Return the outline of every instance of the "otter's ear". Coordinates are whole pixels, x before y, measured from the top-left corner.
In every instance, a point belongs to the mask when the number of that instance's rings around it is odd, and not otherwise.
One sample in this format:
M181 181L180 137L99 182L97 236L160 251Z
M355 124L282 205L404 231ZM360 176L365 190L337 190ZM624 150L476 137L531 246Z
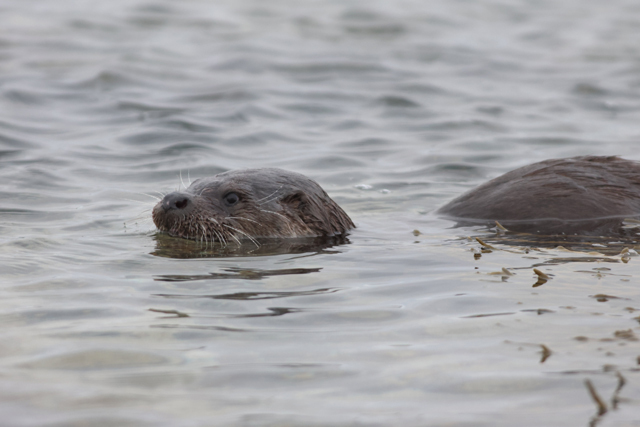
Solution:
M334 232L330 226L330 219L323 214L324 208L317 205L312 198L308 198L306 194L302 192L297 192L282 199L281 201L288 209L291 214L297 216L301 222L309 228L315 235L324 236L333 234Z
M306 200L306 196L301 192L297 192L287 196L281 199L281 203L286 205L294 211L300 212L304 212L307 204Z

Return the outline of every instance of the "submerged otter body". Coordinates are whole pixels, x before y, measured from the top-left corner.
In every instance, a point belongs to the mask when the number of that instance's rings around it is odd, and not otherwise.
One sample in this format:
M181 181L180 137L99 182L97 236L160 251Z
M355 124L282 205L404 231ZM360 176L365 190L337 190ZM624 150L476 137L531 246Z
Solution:
M228 171L211 177L195 180L186 190L168 194L154 207L152 217L157 228L173 236L210 242L219 242L226 245L230 241L239 242L245 238L255 242L255 238L286 238L332 236L340 235L355 227L348 215L335 203L317 183L301 174L273 168Z
M496 221L513 231L544 234L613 235L626 234L622 227L624 218L640 217L640 163L613 156L607 157L586 156L561 159L548 160L523 167L507 173L484 184L462 195L444 206L437 212L441 215L456 220L461 225L483 224L494 225Z

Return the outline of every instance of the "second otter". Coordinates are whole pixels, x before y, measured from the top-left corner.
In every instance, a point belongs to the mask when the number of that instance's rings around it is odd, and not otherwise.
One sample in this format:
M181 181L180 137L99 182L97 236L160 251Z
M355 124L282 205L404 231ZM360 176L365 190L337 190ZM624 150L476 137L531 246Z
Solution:
M226 244L230 241L253 240L264 237L275 238L334 236L342 234L355 226L349 217L326 193L317 183L301 174L272 168L229 171L211 177L196 180L184 191L167 194L153 209L152 218L158 229L177 237Z
M437 213L455 220L461 225L483 224L494 225L496 220L512 231L553 235L557 234L600 235L624 235L623 219L640 216L640 163L613 156L606 157L590 156L548 160L517 169L492 180L458 197L441 208Z

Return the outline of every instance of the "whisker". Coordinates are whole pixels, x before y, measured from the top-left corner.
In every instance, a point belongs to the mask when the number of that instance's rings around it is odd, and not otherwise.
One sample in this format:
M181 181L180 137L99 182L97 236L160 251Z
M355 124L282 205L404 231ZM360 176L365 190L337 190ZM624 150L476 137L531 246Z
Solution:
M133 199L123 198L119 200L124 200L132 202L139 203L147 205L150 202L146 201L141 201ZM158 200L161 200L159 199L155 198Z
M272 214L277 215L281 217L288 222L290 222L290 219L276 212L260 209L261 212L271 213Z
M217 235L220 242L224 244L225 247L227 245L227 243L223 236L222 237L222 233L214 229L214 230L211 231ZM219 225L218 221L215 218L209 217L205 219L207 219L213 222L218 225Z
M152 210L149 208L145 209L144 209L138 213L136 217L132 218L133 220L142 219L151 219L150 215L149 217L149 212Z
M222 234L221 232L215 231L215 234L218 236L219 240L223 245L225 248L227 245L227 243Z
M276 196L272 198L265 201L261 203L258 204L261 206L263 205L279 199L279 196Z
M239 246L241 246L241 242L240 241L235 235L231 234L229 235L237 242Z
M208 245L208 239L207 241L206 235L207 231L204 225L202 224L200 224L201 227L203 231L202 237L203 235L203 239Z
M187 188L184 183L182 176L181 169L179 173L180 181L182 185L185 189Z
M240 219L249 221L255 223L259 225L261 225L260 223L254 220L248 218L240 217L227 217L224 219Z
M205 192L209 190L209 189L205 187L206 188L201 189L200 192L197 193L197 196L202 196Z
M144 193L136 193L139 194L150 197L156 200L160 201L162 199L158 197L150 194Z
M283 185L282 185L272 193L269 195L258 200L256 200L256 203L258 203L265 199L267 199L271 197L275 194L279 192L282 189Z
M125 222L125 223L130 222L146 220L150 220L151 218L147 217L149 216L145 214L146 215L141 215L130 219L126 221Z
M136 221L125 221L127 222L123 222L123 225L126 229L131 228L145 228L149 225L152 225L150 224L146 224L145 222L141 221L140 222ZM148 230L151 231L156 231L154 230Z
M223 226L234 230L244 235L245 236L258 248L260 247L260 245L254 238L250 236L246 233L240 230L230 226L226 224L223 224ZM235 238L236 237L232 234L231 236Z

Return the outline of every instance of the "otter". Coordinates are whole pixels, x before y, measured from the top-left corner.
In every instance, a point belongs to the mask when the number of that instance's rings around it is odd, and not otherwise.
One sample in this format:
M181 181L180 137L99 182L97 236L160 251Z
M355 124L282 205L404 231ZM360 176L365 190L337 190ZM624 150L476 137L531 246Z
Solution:
M152 217L158 229L172 236L226 245L232 240L240 244L244 240L249 240L257 244L256 238L269 238L328 237L342 235L355 226L349 217L327 194L317 183L301 174L274 168L261 168L229 171L195 181L185 190L168 194L153 208Z
M495 226L496 221L511 231L550 235L612 236L629 235L629 230L623 227L623 219L640 216L640 163L623 159L616 156L601 157L597 156L583 156L568 158L547 160L519 168L489 181L451 201L437 211L439 215L455 220L460 225L486 225Z

